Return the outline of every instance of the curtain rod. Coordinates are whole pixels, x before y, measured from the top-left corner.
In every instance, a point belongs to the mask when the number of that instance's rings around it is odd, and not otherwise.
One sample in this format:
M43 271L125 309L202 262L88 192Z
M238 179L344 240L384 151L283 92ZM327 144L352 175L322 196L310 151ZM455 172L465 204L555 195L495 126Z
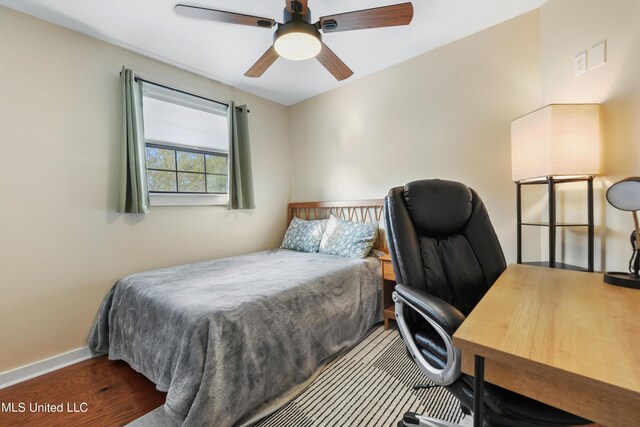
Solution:
M201 99L215 103L221 105L228 107L228 103L223 102L212 99L188 92L172 87L162 84L145 79L136 75L134 75L135 80L151 84L173 91ZM243 110L239 107L234 107L238 110ZM246 109L247 113L251 113L249 109Z

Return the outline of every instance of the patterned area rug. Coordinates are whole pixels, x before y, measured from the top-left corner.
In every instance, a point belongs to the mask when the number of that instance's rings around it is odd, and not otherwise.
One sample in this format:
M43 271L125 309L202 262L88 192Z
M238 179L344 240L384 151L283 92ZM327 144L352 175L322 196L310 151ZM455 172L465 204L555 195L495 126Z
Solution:
M394 427L406 411L411 411L465 426L472 426L472 419L461 412L459 402L442 387L413 391L412 385L429 382L406 353L405 345L396 329L385 331L381 325L350 351L328 363L315 380L299 395L269 416L256 423L255 427L300 427L341 426ZM130 426L164 426L175 425L165 417L162 408L158 409L133 422Z
M385 330L380 327L345 355L329 363L315 381L300 395L272 415L259 422L256 426L263 427L297 426L301 427L322 426L352 426L383 427L394 426L406 411L411 411L459 424L464 418L458 401L442 387L415 391L411 388L416 384L428 382L415 363L408 357L403 340L395 329Z

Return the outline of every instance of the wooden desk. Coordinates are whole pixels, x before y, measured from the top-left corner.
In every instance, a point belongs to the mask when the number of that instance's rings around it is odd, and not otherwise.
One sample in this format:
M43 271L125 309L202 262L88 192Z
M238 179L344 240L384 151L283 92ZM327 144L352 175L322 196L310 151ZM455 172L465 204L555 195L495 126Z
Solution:
M381 263L382 271L382 302L384 321L384 327L386 331L389 326L389 320L395 320L395 310L394 303L392 299L392 294L395 288L395 281L396 279L389 253L379 258Z
M453 336L453 344L462 350L462 371L474 376L474 359L477 355L484 359L484 380L610 427L640 426L640 291L603 284L602 274L570 271L522 265L510 265L463 323Z

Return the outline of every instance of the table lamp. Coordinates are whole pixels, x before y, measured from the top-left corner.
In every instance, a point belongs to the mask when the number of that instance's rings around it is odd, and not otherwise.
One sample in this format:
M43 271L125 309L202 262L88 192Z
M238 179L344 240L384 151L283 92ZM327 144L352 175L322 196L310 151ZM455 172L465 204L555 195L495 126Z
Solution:
M631 234L632 255L629 264L629 273L623 272L606 272L604 275L604 281L609 284L626 287L640 289L640 229L637 212L640 208L640 177L630 177L618 182L614 184L607 190L606 197L608 202L614 207L623 211L631 212L634 220L634 230Z

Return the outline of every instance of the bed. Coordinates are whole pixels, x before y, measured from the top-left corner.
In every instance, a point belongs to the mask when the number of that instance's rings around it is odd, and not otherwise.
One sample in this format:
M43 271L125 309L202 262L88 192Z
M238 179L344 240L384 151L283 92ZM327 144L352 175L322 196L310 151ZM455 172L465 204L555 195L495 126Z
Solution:
M327 359L357 343L373 325L381 320L380 293L381 271L376 258L352 259L332 255L276 249L238 256L195 263L131 275L119 280L106 296L89 339L89 347L95 355L106 354L113 360L123 360L154 382L159 390L168 392L164 412L188 426L212 425L219 427L231 426L265 402L273 399L306 380ZM382 200L367 201L295 203L289 205L288 218L322 219L332 215L358 222L379 221L382 213ZM385 250L385 239L380 229L376 245L377 249Z

